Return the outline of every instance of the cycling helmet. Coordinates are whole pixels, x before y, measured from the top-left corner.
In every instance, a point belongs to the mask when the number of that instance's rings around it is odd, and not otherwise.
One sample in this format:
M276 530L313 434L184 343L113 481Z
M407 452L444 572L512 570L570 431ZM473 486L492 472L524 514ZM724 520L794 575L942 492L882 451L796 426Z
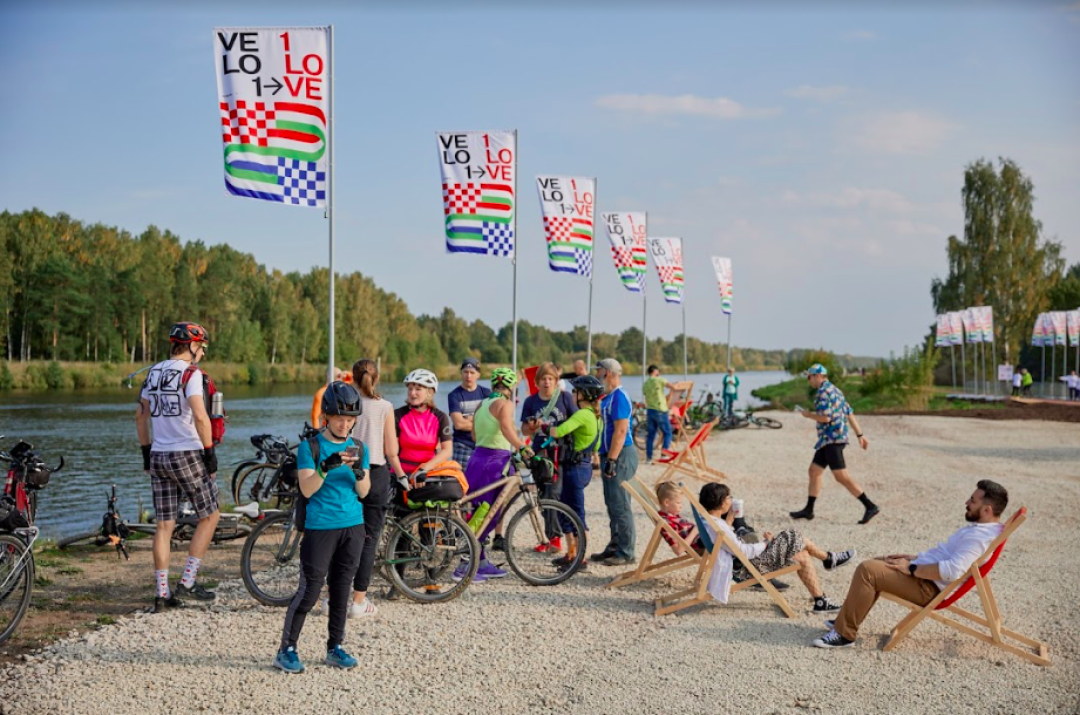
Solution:
M588 401L595 401L601 398L604 393L604 385L599 379L592 375L584 375L573 378L570 383L574 389L581 393L582 397Z
M181 322L173 325L170 330L169 338L172 343L179 343L186 344L194 342L209 342L208 334L205 328L198 324L191 322Z
M512 369L503 367L493 369L491 376L491 383L493 388L500 387L512 388L518 383L518 376Z
M324 415L329 416L339 415L346 416L360 416L362 411L361 397L355 387L342 381L335 381L329 385L322 397L321 408Z
M437 378L431 371L424 369L415 369L406 376L403 382L405 385L412 384L416 384L433 389L434 391L438 391L438 382Z

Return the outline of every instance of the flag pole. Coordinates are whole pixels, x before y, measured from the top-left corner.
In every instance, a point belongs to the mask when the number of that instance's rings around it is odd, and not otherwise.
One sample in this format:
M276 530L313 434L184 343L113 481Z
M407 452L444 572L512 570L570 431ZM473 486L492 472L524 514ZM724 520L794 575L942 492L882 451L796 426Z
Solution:
M961 351L962 375L962 385L961 394L965 396L967 395L966 382L966 355L965 344L967 337L966 333L962 332Z
M954 392L956 389L956 381L955 358L955 346L950 344L950 354L952 369L952 376L953 386Z
M326 213L329 221L329 318L327 383L334 381L335 347L335 284L334 261L334 213L333 209L335 185L334 170L334 152L335 148L334 129L334 27L332 23L329 27L329 61L328 66L329 82L328 105L328 131L329 145L328 174L329 182Z
M685 296L683 296L682 311L683 348L684 376L684 381L688 381L688 366L687 347L686 324Z
M513 224L514 247L512 260L513 270L512 309L512 369L517 374L518 341L517 298L518 294L517 277L517 265L519 237L518 233L517 210L517 182L518 150L517 131L516 128L513 132L514 140L514 168L512 186L512 192L514 197Z
M592 317L593 295L593 274L590 272L589 289L588 312L588 327L587 350L587 365L590 372L593 366L592 355Z
M728 312L727 317L727 350L726 365L727 369L731 369L731 322L732 314Z
M642 285L643 307L643 326L642 330L643 334L643 349L642 370L643 380L647 378L647 336L646 332L647 310L647 296L645 292L644 285Z
M593 189L593 232L592 249L590 253L590 262L588 312L588 319L587 328L588 332L587 343L587 369L591 372L593 367L592 354L592 318L593 296L593 287L595 267L592 260L595 255L596 232L595 227L597 184L599 183L594 180Z

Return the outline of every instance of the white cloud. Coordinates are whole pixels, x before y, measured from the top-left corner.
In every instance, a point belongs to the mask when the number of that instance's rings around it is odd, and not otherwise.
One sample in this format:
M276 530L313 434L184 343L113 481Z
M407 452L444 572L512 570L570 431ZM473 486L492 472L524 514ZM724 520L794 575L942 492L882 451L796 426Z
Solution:
M808 99L820 102L829 102L840 98L850 92L847 87L838 85L822 86L815 86L804 84L796 88L785 92L786 96L802 99Z
M658 95L617 94L601 96L595 102L596 106L604 108L650 115L688 115L705 116L721 119L740 119L770 117L780 113L780 108L751 108L725 97L709 98L688 94L676 96Z
M844 209L867 208L873 210L896 212L908 212L915 208L901 193L887 189L866 189L855 187L847 187L837 192L814 192L802 194L789 190L782 195L783 203L794 207L809 208L831 208Z
M946 119L927 113L912 111L883 112L863 117L855 120L849 130L848 138L853 144L867 151L889 154L922 154L936 149L957 126Z
M858 30L847 33L844 37L848 39L867 41L878 39L878 34L876 32L868 30Z

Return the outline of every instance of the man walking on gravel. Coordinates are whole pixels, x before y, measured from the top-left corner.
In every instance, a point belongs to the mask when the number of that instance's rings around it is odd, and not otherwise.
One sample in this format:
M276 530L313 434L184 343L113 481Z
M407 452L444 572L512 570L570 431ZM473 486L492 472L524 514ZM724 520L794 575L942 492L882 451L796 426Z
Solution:
M880 508L872 502L848 472L843 452L849 441L848 430L849 422L863 450L868 449L868 442L842 392L827 379L828 371L822 364L814 364L803 374L813 388L817 390L814 411L802 410L801 415L816 422L818 439L815 445L815 453L809 469L809 494L805 509L789 513L793 519L813 519L815 503L822 490L823 473L826 467L831 470L835 479L863 504L865 511L859 524L866 524L880 512Z
M635 559L635 531L629 492L619 486L635 476L638 465L638 454L632 444L631 433L632 402L621 386L622 367L617 360L609 358L598 361L595 367L597 376L604 384L606 394L601 405L601 414L604 420L604 427L600 446L603 492L608 513L611 533L609 542L603 551L590 555L594 562L615 566L631 564Z
M216 480L217 464L209 412L204 397L204 375L197 365L204 356L209 339L205 328L194 323L185 322L173 325L170 331L171 358L152 366L143 386L137 411L137 432L142 451L144 469L151 477L157 528L153 540L153 553L156 581L155 613L180 605L179 597L208 601L216 596L195 582L197 574L219 520L218 491ZM191 501L198 523L190 543L188 559L181 579L172 590L168 581L171 539L180 501Z

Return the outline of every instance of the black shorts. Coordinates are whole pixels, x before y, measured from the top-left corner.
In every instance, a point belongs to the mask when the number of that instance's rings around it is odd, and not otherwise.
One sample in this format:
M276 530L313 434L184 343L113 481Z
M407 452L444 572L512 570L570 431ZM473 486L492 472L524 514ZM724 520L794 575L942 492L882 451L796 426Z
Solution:
M813 458L812 463L823 468L827 467L834 471L846 469L846 464L843 453L844 448L848 445L841 443L832 443L824 446L816 451Z

